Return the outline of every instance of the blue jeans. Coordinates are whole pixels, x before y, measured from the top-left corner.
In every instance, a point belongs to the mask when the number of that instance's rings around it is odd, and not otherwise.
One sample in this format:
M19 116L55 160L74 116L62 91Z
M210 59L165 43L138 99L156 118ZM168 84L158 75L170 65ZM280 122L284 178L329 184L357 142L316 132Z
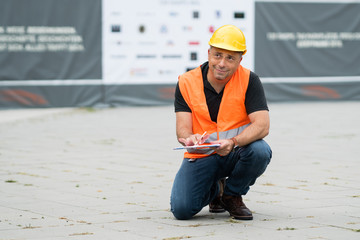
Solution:
M180 220L184 220L189 219L196 214L201 211L203 207L207 206L219 193L219 188L218 181L223 178L227 178L224 191L224 194L234 196L245 195L256 180L265 170L270 161L272 154L271 147L263 140L258 140L244 147L237 149L226 156L220 156L216 154L190 162L185 158L175 178L172 189L171 196L171 210L175 217Z

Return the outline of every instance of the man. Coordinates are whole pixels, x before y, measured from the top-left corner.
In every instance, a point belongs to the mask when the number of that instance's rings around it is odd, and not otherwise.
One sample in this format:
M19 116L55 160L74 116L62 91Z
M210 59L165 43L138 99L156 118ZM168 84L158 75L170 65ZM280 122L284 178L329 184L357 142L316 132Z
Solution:
M225 25L215 31L209 42L208 61L197 68L181 75L178 82L175 95L176 131L178 141L185 146L191 146L205 143L220 144L220 146L202 149L189 149L185 152L183 161L174 181L171 196L171 210L175 217L180 220L189 219L209 204L209 212L221 212L228 211L234 218L242 220L253 220L251 212L242 201L242 195L246 194L250 187L265 170L271 158L271 149L263 139L269 133L269 117L267 103L262 85L257 75L240 65L243 56L246 52L245 38L241 30L232 25Z

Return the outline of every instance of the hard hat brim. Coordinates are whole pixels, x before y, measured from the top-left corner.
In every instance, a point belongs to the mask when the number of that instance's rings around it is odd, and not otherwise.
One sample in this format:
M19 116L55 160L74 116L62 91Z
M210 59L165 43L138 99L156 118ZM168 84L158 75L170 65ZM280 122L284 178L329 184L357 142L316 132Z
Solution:
M220 43L214 44L209 41L209 45L217 48L224 49L229 51L240 52L241 52L243 56L247 51L246 49L242 49L236 48L232 46L225 43Z

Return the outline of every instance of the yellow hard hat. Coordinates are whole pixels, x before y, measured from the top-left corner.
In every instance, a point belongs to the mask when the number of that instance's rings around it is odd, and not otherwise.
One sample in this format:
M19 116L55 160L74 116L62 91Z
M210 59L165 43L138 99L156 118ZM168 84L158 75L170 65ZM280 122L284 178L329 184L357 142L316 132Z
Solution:
M209 42L209 45L215 47L231 51L242 52L243 52L243 56L246 52L246 44L245 37L243 33L240 29L233 25L224 25L216 30L213 34Z

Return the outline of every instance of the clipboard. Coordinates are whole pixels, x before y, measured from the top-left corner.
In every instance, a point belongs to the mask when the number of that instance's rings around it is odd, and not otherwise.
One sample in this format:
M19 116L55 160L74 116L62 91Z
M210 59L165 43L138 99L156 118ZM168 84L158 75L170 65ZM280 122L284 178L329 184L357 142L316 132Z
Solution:
M174 148L172 149L174 150L189 149L206 149L212 147L218 147L221 145L219 144L206 144L204 145L200 145L186 146L182 146Z

